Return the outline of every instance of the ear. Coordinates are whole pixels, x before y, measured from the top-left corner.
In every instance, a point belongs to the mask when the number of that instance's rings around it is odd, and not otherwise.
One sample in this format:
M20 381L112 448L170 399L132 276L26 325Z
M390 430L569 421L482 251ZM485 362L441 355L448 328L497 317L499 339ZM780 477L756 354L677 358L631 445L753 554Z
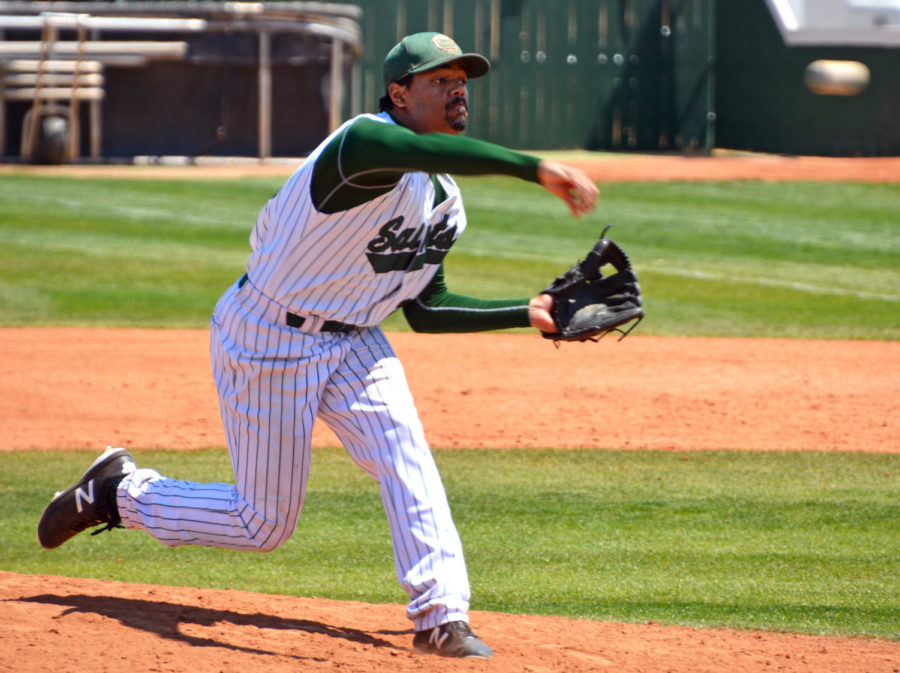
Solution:
M408 88L396 82L393 82L389 85L388 92L389 97L396 107L401 108L407 107L406 97Z

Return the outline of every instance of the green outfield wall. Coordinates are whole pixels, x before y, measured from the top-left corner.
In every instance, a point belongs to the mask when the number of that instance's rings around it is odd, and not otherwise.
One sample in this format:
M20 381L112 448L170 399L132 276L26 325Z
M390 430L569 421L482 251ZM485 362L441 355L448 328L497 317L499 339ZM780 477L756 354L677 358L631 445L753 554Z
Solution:
M819 40L798 30L800 44L789 44L777 26L773 3L763 0L357 0L363 11L362 98L371 110L381 93L380 58L404 33L435 29L453 35L464 49L474 49L489 56L494 71L484 82L472 82L473 135L520 148L580 148L622 151L708 151L715 147L788 154L851 155L892 155L900 153L900 46L877 40L877 33L862 31L859 41L837 31L824 32ZM858 96L823 95L812 92L804 83L805 67L819 59L860 61L871 71L871 82ZM876 44L867 43L868 36L876 34Z
M594 148L621 150L711 149L715 129L709 114L713 99L712 74L714 2L671 2L664 0L601 0L589 3L582 0L359 0L363 11L362 99L370 110L384 91L380 76L381 58L400 37L409 32L434 30L451 34L464 49L483 52L492 61L492 74L482 82L472 82L472 135L515 147L539 149Z
M853 155L897 155L900 149L900 29L833 31L790 30L789 0L358 0L348 3L228 3L208 1L170 2L0 2L0 12L20 16L49 9L108 15L204 17L208 31L143 36L185 42L185 53L180 58L143 64L111 63L105 68L106 96L102 104L102 153L104 158L154 155L299 156L309 151L341 120L362 111L376 111L384 89L380 73L384 55L404 34L431 29L452 35L465 50L476 50L491 59L492 74L471 84L471 135L523 150L578 149L618 151L705 153L722 148L786 154ZM868 83L855 95L823 94L810 89L805 78L809 64L819 60L859 62L871 73ZM29 102L6 103L0 138L5 141L5 160L15 159ZM0 30L0 42L38 39L38 31ZM82 108L82 146L87 146L91 120ZM338 51L334 50L334 26L345 35ZM137 38L112 31L101 39ZM321 16L328 16L335 24L323 27ZM303 23L309 11L320 17Z

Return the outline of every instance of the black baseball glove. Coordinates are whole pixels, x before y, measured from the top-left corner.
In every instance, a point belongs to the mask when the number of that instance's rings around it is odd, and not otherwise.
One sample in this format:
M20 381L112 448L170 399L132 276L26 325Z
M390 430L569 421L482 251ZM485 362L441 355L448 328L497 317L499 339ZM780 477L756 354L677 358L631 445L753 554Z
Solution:
M554 298L550 312L559 331L555 333L542 332L543 337L557 341L597 341L611 331L619 332L624 339L644 316L641 293L637 278L627 255L617 243L605 237L605 231L585 259L574 265L541 292ZM612 266L613 272L605 277L601 272L601 268ZM626 330L619 327L632 320L636 321Z

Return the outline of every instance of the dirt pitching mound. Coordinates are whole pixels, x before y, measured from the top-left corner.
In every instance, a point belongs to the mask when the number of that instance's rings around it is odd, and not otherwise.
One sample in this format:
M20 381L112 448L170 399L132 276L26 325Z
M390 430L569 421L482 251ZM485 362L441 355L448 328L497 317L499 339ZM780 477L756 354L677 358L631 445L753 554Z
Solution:
M494 673L576 673L594 671L625 673L738 673L764 671L827 673L897 673L900 659L900 643L863 639L832 638L769 633L624 624L478 612L470 614L477 630L496 651L492 661L460 661L415 654L410 647L412 635L401 606L341 602L318 599L41 576L24 576L0 572L0 602L2 606L0 670L33 673L68 671L183 673L282 673L340 671L345 673L490 671Z

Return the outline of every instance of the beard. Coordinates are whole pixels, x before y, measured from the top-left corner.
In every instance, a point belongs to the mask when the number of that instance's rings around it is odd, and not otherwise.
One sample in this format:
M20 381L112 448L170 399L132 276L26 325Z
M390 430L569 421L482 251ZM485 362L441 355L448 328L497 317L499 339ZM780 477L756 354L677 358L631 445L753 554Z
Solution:
M447 107L447 122L454 131L460 132L465 130L467 126L468 114L468 109L466 100L461 97L455 97ZM463 109L459 111L458 106L462 103Z

